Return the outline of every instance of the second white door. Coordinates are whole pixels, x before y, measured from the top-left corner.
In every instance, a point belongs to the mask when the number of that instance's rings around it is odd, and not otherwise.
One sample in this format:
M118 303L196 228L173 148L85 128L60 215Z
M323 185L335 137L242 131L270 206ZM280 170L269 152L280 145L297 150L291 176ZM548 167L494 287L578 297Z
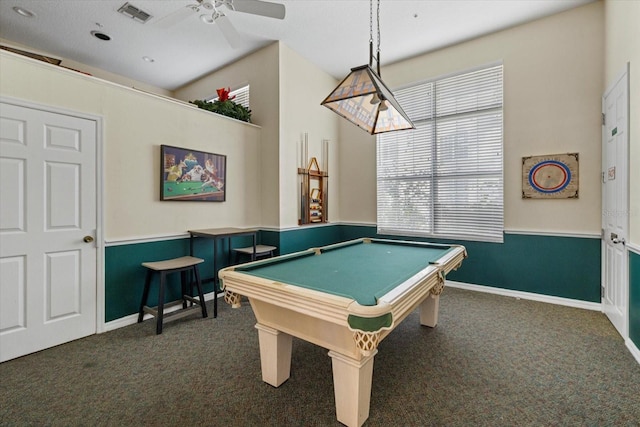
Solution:
M623 72L603 95L603 113L605 118L603 127L602 150L603 171L602 176L603 214L602 227L603 231L602 242L602 279L603 293L602 300L603 310L623 338L627 339L628 323L628 256L626 248L628 237L629 206L628 165L629 140L628 131L628 72Z

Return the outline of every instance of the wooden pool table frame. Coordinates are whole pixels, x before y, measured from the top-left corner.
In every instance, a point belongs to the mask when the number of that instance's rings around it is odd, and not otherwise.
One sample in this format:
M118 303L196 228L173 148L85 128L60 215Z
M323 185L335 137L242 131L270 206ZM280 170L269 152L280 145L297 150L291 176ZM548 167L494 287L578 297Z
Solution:
M411 312L420 306L420 324L434 328L438 320L439 296L444 287L444 276L450 271L459 267L467 254L464 246L409 242L399 243L432 247L453 248L439 259L381 297L376 305L368 306L360 305L353 299L253 276L236 270L236 265L221 270L219 274L225 294L225 301L235 307L240 307L242 295L248 298L257 320L263 381L275 387L279 386L290 377L292 335L327 349L332 360L333 376L337 420L348 426L361 426L369 415L374 356L377 352L377 345ZM354 330L349 324L349 315L364 318L375 318L391 313L392 324L373 331ZM356 242L367 244L374 242L399 242L379 239L359 239L352 241L308 250L263 261L257 261L251 264L266 263L300 256L314 250L318 255L322 249L331 249Z

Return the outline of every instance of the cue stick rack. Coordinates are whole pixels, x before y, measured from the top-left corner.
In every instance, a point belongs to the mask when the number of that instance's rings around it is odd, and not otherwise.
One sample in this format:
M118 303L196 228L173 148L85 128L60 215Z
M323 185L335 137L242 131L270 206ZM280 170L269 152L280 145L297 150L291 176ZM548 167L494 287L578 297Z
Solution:
M328 173L326 165L328 162L328 140L322 140L322 155L326 169L322 171L316 157L312 157L306 166L302 162L302 167L298 167L298 173L300 184L300 204L299 225L323 223L328 222L327 207L328 179ZM303 145L303 159L308 158L308 135L305 133Z

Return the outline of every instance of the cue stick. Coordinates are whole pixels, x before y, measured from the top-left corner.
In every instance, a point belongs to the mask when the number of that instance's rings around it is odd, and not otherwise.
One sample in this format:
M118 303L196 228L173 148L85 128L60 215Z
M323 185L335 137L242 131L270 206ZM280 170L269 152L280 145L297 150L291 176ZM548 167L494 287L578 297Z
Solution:
M322 145L323 156L326 160L324 162L323 169L324 169L321 177L322 183L322 187L323 191L321 196L322 204L322 222L328 222L328 178L329 156L329 140L323 138Z

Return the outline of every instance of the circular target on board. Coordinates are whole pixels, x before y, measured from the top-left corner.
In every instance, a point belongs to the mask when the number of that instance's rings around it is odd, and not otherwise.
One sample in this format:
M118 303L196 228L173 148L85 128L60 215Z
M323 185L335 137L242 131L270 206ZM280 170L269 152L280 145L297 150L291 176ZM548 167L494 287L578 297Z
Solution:
M539 192L548 193L556 193L565 189L571 180L571 172L568 166L562 162L553 160L547 160L538 163L532 167L529 173L529 182L532 188Z

